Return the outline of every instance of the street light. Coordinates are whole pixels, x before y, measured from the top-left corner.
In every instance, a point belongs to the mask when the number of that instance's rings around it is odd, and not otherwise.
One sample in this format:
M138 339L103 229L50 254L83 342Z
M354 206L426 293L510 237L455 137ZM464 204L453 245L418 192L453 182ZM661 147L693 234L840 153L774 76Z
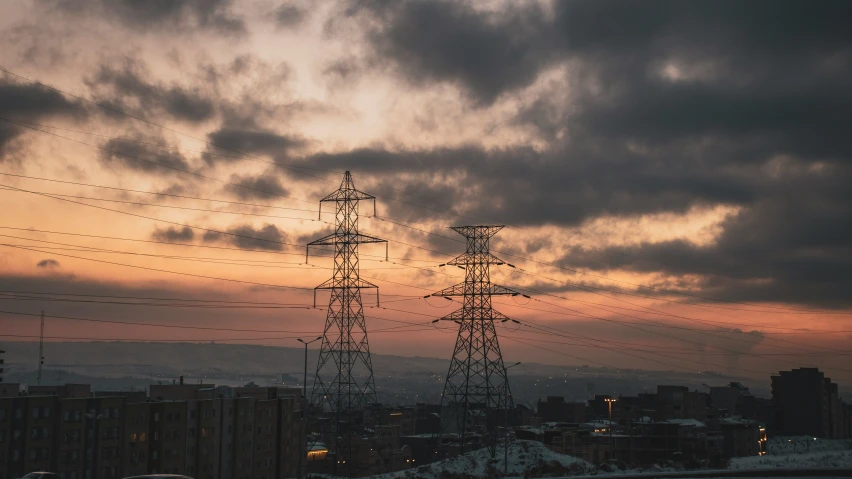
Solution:
M613 403L617 401L616 399L612 398L605 398L604 401L608 403L609 419L609 431L611 446L611 459L614 455L614 442L612 434L612 409Z
M508 443L509 439L508 424L508 412L507 408L508 404L508 400L506 405L504 403L504 426L505 430L504 445L504 475L508 475ZM521 364L521 362L517 362L509 366L504 368L504 375L506 376L507 386L508 384L508 369L510 369Z
M305 442L307 426L307 406L306 387L307 370L308 350L308 345L323 338L321 336L309 341L305 341L297 337L297 341L304 344L305 349L304 358L303 389L303 398L304 400L302 408L302 423L303 429L300 435L300 446L302 451L299 457L299 477L304 477L303 462L307 452L306 449L306 442Z
M106 418L106 414L85 413L84 416L88 422L91 421L92 427L88 431L92 433L87 435L87 442L91 440L90 447L87 448L87 452L85 456L86 467L85 470L88 471L96 470L97 450L96 452L97 440L97 425L99 420Z
M305 348L304 362L303 385L303 397L307 398L306 397L306 387L307 367L307 363L308 345L323 338L321 336L307 342L301 339L302 338L297 338L297 341L304 344Z

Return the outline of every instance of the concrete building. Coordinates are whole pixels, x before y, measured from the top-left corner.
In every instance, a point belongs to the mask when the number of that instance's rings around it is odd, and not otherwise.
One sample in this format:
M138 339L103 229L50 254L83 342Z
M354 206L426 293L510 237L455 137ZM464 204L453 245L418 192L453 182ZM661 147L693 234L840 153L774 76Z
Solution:
M723 453L725 457L740 457L762 455L766 453L766 430L754 421L726 418L721 421L720 428L723 438Z
M554 396L548 396L545 401L538 400L537 407L538 416L542 418L543 422L553 422L582 423L586 421L586 405L583 403L566 402L564 397Z
M699 421L705 421L707 418L707 406L709 398L707 394L696 391L690 391L686 386L671 386L661 385L657 387L656 402L656 415L655 419L661 421L672 419L695 419Z
M301 421L298 399L289 389L263 388L216 388L211 385L174 385L152 388L160 399L152 401L136 392L90 392L87 385L45 386L31 389L29 394L0 398L0 479L13 479L35 470L57 471L64 479L110 479L143 474L184 474L201 479L273 479L295 477L300 454Z
M843 428L846 421L846 408L838 396L838 386L816 368L800 368L789 371L782 371L777 375L772 377L772 407L774 414L774 430L769 432L778 435L807 435L826 438L849 438L848 428Z

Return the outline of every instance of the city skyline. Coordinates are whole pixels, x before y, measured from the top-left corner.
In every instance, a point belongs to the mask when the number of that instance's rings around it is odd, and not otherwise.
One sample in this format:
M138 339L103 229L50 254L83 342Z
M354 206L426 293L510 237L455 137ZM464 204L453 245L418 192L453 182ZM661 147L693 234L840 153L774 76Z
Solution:
M501 267L492 280L528 295L495 299L495 308L521 322L497 326L505 361L733 373L755 378L801 366L817 366L840 384L852 382L847 346L852 338L850 162L844 123L849 120L852 43L843 21L851 7L838 1L808 6L799 2L716 3L500 2L308 3L216 0L167 3L15 1L0 3L0 67L0 178L2 286L1 341L38 340L38 314L44 309L48 342L72 338L238 342L298 347L295 338L321 335L328 297L321 293L313 310L313 288L328 279L332 261L313 252L305 266L305 243L330 233L331 214L318 216L317 201L338 186L343 171L351 170L358 188L377 197L377 210L361 209L361 232L389 239L387 262L383 245L360 247L362 276L380 287L381 308L367 293L365 314L373 353L450 358L456 330L431 323L459 305L426 295L460 282L461 272L445 263L464 249L449 226L506 224L491 249L516 268ZM73 320L68 317L217 329L183 329ZM177 307L112 303L180 303Z

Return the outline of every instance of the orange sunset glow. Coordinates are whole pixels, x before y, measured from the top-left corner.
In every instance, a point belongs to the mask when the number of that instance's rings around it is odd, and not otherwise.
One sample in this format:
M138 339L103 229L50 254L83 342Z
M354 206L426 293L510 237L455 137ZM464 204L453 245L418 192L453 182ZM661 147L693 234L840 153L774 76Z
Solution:
M464 268L445 263L465 252L465 239L450 226L505 225L491 240L491 253L507 264L491 264L490 280L520 293L493 297L493 307L513 320L495 325L506 362L723 375L762 383L779 370L813 365L847 386L852 380L852 227L852 174L848 134L852 51L848 42L818 41L803 27L768 31L750 16L731 23L726 13L676 12L662 19L629 2L605 29L586 25L603 14L590 2L406 2L378 7L371 2L185 2L160 10L159 3L43 1L10 0L0 3L0 282L0 343L38 342L43 311L46 342L213 342L302 348L295 338L323 336L330 292L313 289L333 276L333 247L305 245L335 231L336 207L319 201L339 188L347 170L358 190L376 197L358 204L358 231L388 242L358 245L360 277L379 287L361 291L372 354L450 359L459 326L450 321L435 321L461 307L463 299L429 296L465 280ZM646 15L657 18L641 28L621 24Z

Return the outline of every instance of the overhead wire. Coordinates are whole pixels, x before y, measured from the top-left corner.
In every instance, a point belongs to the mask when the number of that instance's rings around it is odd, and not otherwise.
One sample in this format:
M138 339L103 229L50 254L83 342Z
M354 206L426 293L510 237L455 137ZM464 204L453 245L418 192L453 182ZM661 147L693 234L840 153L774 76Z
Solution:
M237 154L241 157L259 161L295 171L325 181L333 180L301 171L305 169L330 173L337 173L328 169L304 167L296 167L278 162L270 162L256 156L231 149L207 140L187 134L166 126L126 112L112 106L103 104L27 77L11 71L4 67L0 66L0 71L24 80L63 94L145 123L203 143L207 145ZM590 273L554 264L520 256L516 256L526 260L577 274L592 276L601 279L672 294L684 295L716 302L723 302L761 307L761 305L742 302L708 297L692 293L649 286ZM390 197L391 200L444 214L477 220L478 218L462 215L452 210L451 205L442 205L446 210L440 210ZM369 178L364 178L365 180L384 187L399 191L397 188ZM19 122L20 125L50 134L57 134L44 130L39 130L34 126L29 125L25 122ZM772 307L781 310L809 312L806 310L796 308ZM525 228L510 226L510 228L525 230ZM0 118L7 121L15 122L15 120ZM502 254L514 255L511 253L503 252ZM72 141L80 141L68 138Z

